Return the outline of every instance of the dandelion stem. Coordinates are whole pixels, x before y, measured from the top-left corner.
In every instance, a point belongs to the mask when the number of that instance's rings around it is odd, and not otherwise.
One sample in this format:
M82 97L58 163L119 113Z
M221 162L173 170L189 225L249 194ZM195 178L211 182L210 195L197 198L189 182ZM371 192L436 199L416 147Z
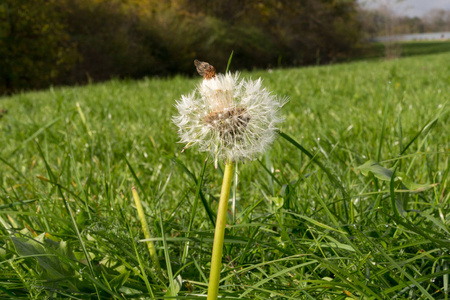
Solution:
M210 276L207 300L216 300L218 297L218 293L222 260L223 249L225 229L227 213L227 209L233 173L233 167L234 163L230 160L226 163L223 180L217 216L212 255Z
M135 203L144 234L144 235L146 239L150 239L151 237L147 222L146 221L144 212L139 196L135 187L132 187L132 192ZM152 241L146 241L148 248L153 264L154 267L158 276L162 281L163 278L162 273L157 254L156 249Z

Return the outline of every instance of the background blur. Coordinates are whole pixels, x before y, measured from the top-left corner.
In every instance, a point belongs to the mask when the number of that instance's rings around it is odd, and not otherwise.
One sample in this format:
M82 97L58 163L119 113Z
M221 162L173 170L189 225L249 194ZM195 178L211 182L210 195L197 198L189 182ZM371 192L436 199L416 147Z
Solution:
M180 73L190 75L195 71L192 64L194 58L212 62L219 68L225 66L230 55L234 51L232 69L266 68L337 62L362 57L371 51L370 40L377 36L423 32L450 31L450 12L443 9L432 10L419 16L397 13L398 8L389 1L381 1L375 5L353 0L247 0L243 1L233 0L173 0L169 1L151 0L1 0L0 5L0 94L7 94L23 90L44 88L53 85L70 85L116 78L139 78L147 76L165 76ZM398 45L385 43L384 47L386 56L393 57L400 55Z

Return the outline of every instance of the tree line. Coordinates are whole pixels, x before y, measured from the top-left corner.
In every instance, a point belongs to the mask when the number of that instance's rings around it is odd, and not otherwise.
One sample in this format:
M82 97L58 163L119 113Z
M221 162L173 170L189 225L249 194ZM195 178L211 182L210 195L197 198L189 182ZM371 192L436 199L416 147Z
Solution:
M388 5L380 5L378 8L369 10L360 8L358 13L363 32L366 37L371 38L378 36L385 36L399 34L423 33L436 32L446 32L450 31L450 11L439 9L430 10L421 17L414 16L414 17L398 15L393 8Z
M127 0L1 0L0 5L0 94L11 93L22 90L43 88L53 85L67 85L106 80L110 78L141 78L147 76L168 76L174 74L194 75L195 71L191 62L196 58L214 63L217 67L226 66L230 53L234 51L232 67L236 69L268 68L273 67L306 65L338 61L360 54L361 46L368 38L378 35L449 30L450 12L442 11L433 11L420 18L399 17L388 7L369 11L359 7L356 0Z
M10 93L21 90L43 88L53 85L66 85L105 80L112 77L123 78L140 78L144 76L166 76L178 73L193 75L192 61L196 58L212 62L217 66L226 66L230 53L234 51L232 67L241 69L262 68L281 66L292 66L330 62L350 56L357 47L361 36L359 23L356 12L356 0L215 0L51 0L3 0L0 4L0 93Z

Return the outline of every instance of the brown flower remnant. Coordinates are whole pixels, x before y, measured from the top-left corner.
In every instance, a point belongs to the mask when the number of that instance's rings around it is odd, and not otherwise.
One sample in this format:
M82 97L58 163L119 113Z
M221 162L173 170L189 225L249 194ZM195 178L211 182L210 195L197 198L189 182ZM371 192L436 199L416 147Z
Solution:
M215 77L216 73L216 72L215 68L211 65L209 63L200 61L196 59L195 58L194 63L195 65L198 73L202 76L204 77L204 79L208 80Z

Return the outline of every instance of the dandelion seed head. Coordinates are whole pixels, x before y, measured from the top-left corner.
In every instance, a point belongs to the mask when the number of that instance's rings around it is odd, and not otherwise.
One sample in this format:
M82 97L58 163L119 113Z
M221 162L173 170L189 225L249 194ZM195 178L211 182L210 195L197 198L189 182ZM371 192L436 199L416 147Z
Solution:
M185 143L189 146L197 145L200 151L209 152L214 157L215 161L222 160L230 160L235 161L254 158L268 149L274 140L278 129L277 126L282 120L279 115L280 109L288 100L278 98L262 86L262 80L248 80L240 79L238 73L228 73L224 74L216 74L212 77L204 79L194 92L183 96L175 103L179 114L173 117L173 121L178 128L181 143Z

